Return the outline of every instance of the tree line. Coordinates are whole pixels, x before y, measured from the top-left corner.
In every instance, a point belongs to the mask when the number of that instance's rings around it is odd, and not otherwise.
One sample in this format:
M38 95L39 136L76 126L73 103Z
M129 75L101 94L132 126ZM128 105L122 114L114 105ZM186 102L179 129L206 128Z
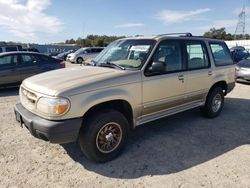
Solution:
M110 43L118 39L126 37L124 36L110 36L102 35L104 36L94 35L89 35L85 38L83 38L79 37L78 39L74 40L73 38L65 41L65 44L75 44L79 46L86 47L105 47Z
M85 38L82 38L80 37L75 40L74 38L66 40L64 44L73 44L84 47L105 47L110 43L115 40L126 37L124 36L111 36L101 35L103 36L95 35L89 35ZM230 33L227 33L225 27L221 27L223 28L215 29L217 28L212 28L208 31L203 34L204 37L213 38L224 40L233 40L250 39L250 35L249 34L241 35L236 35L236 36Z
M205 32L203 36L205 37L212 38L220 39L225 40L240 40L244 39L248 40L250 39L250 35L249 34L241 35L235 35L237 36L230 34L232 33L227 33L225 27L223 27L218 29L214 28L211 28L209 31Z

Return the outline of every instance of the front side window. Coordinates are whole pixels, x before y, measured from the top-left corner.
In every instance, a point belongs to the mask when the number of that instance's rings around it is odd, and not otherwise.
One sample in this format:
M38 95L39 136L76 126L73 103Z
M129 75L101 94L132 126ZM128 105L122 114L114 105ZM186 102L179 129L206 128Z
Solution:
M186 46L188 62L188 68L191 69L200 69L209 67L208 57L207 56L204 46L202 44L194 42L190 43L187 43Z
M129 39L125 40L119 40L115 41L112 43L101 52L94 60L97 66L101 66L104 63L108 63L108 62L119 65L120 66L124 68L130 68L132 69L141 67L146 61L150 53L156 42L155 40L147 39Z
M181 43L178 41L164 41L160 43L153 57L152 62L153 63L162 63L165 68L165 73L175 72L183 70L185 68L182 59L182 52Z
M216 66L231 65L233 64L233 61L231 57L230 52L225 44L221 43L210 43L210 45L213 55L214 61Z

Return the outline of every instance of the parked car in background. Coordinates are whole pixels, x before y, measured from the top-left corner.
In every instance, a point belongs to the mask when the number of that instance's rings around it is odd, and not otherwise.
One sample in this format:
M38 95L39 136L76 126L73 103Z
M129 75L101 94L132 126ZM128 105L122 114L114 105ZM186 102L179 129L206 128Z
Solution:
M53 58L54 58L66 61L67 56L71 53L74 53L76 51L74 50L70 50L65 52L64 52L57 55L58 56L53 56Z
M23 50L22 51L35 52L39 53L39 50L35 48L23 48Z
M248 58L241 60L238 64L237 62L236 69L236 77L237 81L250 82L250 55Z
M244 59L250 56L250 53L244 48L246 47L240 46L235 46L237 47L232 47L230 50L230 51L232 55L233 59L236 63L242 60L243 59Z
M89 59L93 59L105 48L101 47L91 47L87 48L81 48L75 52L68 55L67 57L67 61L71 62L72 63L78 63L80 64Z
M23 51L22 46L18 45L0 45L0 53L7 52L18 51L22 51L22 49Z
M40 73L65 67L65 63L60 60L55 59L42 54L31 52L7 52L5 53L1 53L0 56L0 86L9 85L15 85L20 83L26 78Z

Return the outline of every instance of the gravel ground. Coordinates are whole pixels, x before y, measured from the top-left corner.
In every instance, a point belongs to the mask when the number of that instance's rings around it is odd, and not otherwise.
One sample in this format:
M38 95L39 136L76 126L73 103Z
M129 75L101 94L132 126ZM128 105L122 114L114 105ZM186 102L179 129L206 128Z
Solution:
M224 110L218 118L214 119L207 119L202 117L198 109L191 110L138 127L131 135L126 148L120 157L113 161L103 164L96 164L89 161L82 155L76 143L61 145L51 144L35 138L30 135L26 129L20 128L14 117L13 110L14 104L18 102L17 88L5 89L0 90L0 183L0 187L116 187L220 187L232 188L239 187L250 187L250 89L250 85L238 84L233 92L226 97Z

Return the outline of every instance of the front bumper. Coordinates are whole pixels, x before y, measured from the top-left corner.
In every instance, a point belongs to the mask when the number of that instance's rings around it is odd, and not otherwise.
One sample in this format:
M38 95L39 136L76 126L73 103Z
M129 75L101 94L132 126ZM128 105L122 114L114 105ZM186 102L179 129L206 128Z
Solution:
M249 81L250 81L250 70L243 70L239 69L241 70L236 71L236 79L240 81L240 80Z
M20 123L21 127L25 126L30 132L34 137L47 141L49 141L52 143L57 143L59 144L73 142L78 138L79 131L82 124L82 119L80 118L71 119L67 120L56 121L52 121L44 119L32 113L24 108L21 103L19 103L14 107L15 117L16 115L16 120Z
M66 60L70 62L75 62L75 58L73 57L67 57L67 59Z

